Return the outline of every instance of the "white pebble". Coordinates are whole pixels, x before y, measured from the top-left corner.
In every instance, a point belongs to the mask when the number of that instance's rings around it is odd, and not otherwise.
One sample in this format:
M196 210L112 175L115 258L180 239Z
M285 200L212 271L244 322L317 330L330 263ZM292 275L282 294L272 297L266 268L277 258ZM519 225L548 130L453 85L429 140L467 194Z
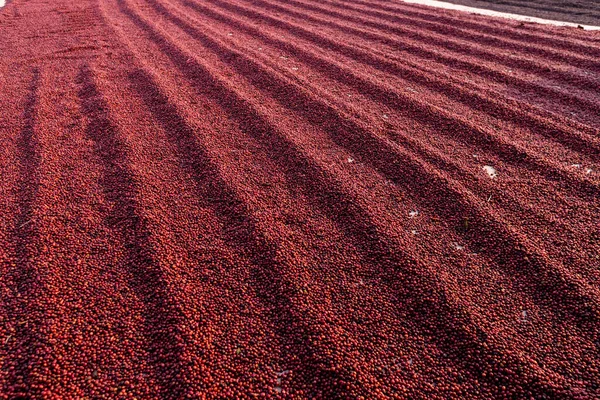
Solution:
M410 218L414 218L419 215L419 212L416 210L412 210L414 211L410 211L409 214Z
M487 165L482 167L492 180L493 179L497 177L497 172L494 167Z

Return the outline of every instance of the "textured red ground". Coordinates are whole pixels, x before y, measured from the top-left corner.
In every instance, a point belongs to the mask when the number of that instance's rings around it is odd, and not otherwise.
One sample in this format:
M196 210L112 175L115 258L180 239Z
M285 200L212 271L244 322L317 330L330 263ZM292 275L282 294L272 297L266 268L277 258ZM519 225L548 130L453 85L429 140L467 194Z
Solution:
M479 398L591 399L600 397L600 34L574 29L537 26L381 0L12 0L0 12L0 295L0 391L4 398L429 398ZM490 178L485 167L493 167L498 175Z

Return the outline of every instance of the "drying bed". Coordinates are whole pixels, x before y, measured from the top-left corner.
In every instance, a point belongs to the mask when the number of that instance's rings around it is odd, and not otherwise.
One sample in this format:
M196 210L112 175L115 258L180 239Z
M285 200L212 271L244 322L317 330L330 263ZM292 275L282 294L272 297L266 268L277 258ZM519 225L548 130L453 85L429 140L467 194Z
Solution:
M544 26L382 0L29 0L12 0L0 12L0 177L0 390L2 397L61 398L506 398L597 398L600 394L599 275L600 33L571 28Z

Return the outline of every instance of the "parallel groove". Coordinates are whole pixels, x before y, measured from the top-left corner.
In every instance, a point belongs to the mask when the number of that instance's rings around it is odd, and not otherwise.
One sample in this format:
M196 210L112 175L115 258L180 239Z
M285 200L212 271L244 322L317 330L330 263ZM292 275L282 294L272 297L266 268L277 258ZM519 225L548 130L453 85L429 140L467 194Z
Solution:
M396 25L382 25L353 16L349 16L342 12L329 12L316 7L308 7L301 3L290 3L297 7L322 14L330 17L334 17L343 24L319 18L315 18L309 15L290 10L280 4L275 5L269 2L253 0L252 4L259 4L262 8L285 12L289 15L324 25L331 26L338 30L354 32L359 37L371 38L373 42L389 43L395 49L401 50L406 49L423 57L432 58L440 62L447 61L465 63L452 54L456 52L465 55L476 56L482 60L493 61L509 67L535 70L537 74L542 74L560 81L565 81L583 89L600 88L600 82L588 79L555 69L550 65L541 65L532 60L528 60L500 55L485 50L480 47L476 47L465 42L458 42L445 35L429 34L415 31ZM492 73L491 77L495 76L510 80L513 76L503 71L469 62L465 64L477 71L498 71L499 75ZM435 41L436 47L441 46L453 52L448 56L439 53L430 48L420 48L417 44L425 45L430 41ZM376 29L385 34L377 34L354 27L356 26L367 26ZM403 40L392 40L388 37L390 32ZM417 41L415 45L404 41L408 37ZM353 21L357 25L346 24Z
M484 111L492 116L507 120L519 125L526 126L556 140L562 144L575 150L587 153L593 151L595 156L600 155L600 148L593 146L590 150L590 143L589 139L581 137L579 132L565 132L566 126L548 126L535 117L524 112L517 111L513 108L509 109L500 104L494 99L481 94L469 91L462 87L435 79L413 68L402 65L362 51L354 47L336 42L318 35L310 30L266 15L263 13L218 0L210 1L220 5L224 8L252 18L259 18L264 23L268 23L275 27L282 27L298 36L310 41L327 50L331 50L374 68L379 71L403 78L440 92L452 99L478 110Z
M319 70L344 84L351 86L366 96L373 98L373 100L387 104L394 109L401 109L422 123L431 124L434 129L440 126L444 126L451 129L454 125L453 134L460 135L461 139L480 146L491 148L493 152L500 155L507 160L518 161L540 173L545 170L549 173L547 177L554 180L553 176L557 178L569 180L573 178L546 163L539 164L535 168L536 162L531 164L530 158L531 154L520 148L510 143L497 142L496 136L480 129L469 126L468 122L464 122L458 118L451 120L444 114L437 116L438 120L431 121L431 118L440 112L431 107L418 105L413 99L408 99L404 93L393 92L377 86L354 73L337 65L280 40L268 37L257 30L243 25L239 22L221 14L216 14L212 10L195 4L190 7L208 16L227 23L261 39L265 42L271 44L298 56L302 60L306 59L310 66ZM597 190L589 185L590 194ZM587 188L583 193L589 192Z
M481 337L485 337L485 333L482 332L477 334L476 338L467 339L470 335L470 334L460 330L452 335L456 335L454 340L465 344L467 349L475 344L474 353L480 353L480 357L482 356L481 351L484 357L489 357L489 361L493 366L497 361L494 360L495 356L488 353L487 349L484 350L485 346L482 347L479 343ZM360 228L356 231L368 233L369 236L359 236L359 243L364 243L365 240L372 243L371 246L374 246L375 250L372 250L367 253L367 259L374 257L377 261L381 256L384 259L390 257L390 250L384 248L380 250L376 250L380 247L381 239L369 239L370 236L376 235L374 228L371 228L367 226ZM328 213L332 218L336 218L343 217L346 222L343 224L350 224L355 225L365 218L354 214L352 200L346 203L348 204L339 205ZM434 310L427 312L433 317L428 319L427 320L429 329L439 330L441 329L448 332L448 329L458 329L455 327L451 328L435 325L432 329L429 325L434 319L433 316L442 313L448 313L450 309L443 310ZM305 171L309 168L310 163L298 160L292 167L283 167L292 174L298 174L294 171ZM340 198L340 193L333 193L329 194L325 192L317 198L322 207L330 207L328 203L323 203L323 200L334 197ZM284 143L285 142L277 141L277 148L284 151L283 152L288 157L295 152ZM460 358L458 359L467 364L465 365L473 371L478 371L478 366L473 363L474 359L470 356L465 359ZM241 100L233 101L228 101L229 94L225 94L220 91L219 101L225 101L224 105L239 104ZM307 176L301 175L299 176L312 182L319 179L320 173L316 172L307 172ZM271 144L273 140L277 138L274 134L265 134L265 138L261 139L260 136L256 136L255 129L252 129L252 135L259 140L268 140ZM538 388L534 389L539 393L545 385L538 383L533 382L525 384L524 390L528 390L530 385ZM418 290L417 288L424 284L415 282L409 286L413 289L408 291L408 294ZM561 396L558 392L551 391L546 395L550 397ZM490 382L496 382L497 377L493 377L490 375L483 375L483 378L487 377L492 379ZM430 307L429 303L424 303L417 306L422 311L422 307ZM324 191L325 189L332 186L330 182L322 186ZM445 349L449 350L449 343L444 343ZM207 83L204 79L201 86L206 87ZM187 68L189 61L187 63L183 63L183 68ZM123 11L127 14L131 11L125 8ZM131 17L138 21L137 17L133 13ZM181 61L185 60L186 56L181 55ZM453 314L458 313L457 316L464 312L458 311L457 312L453 312ZM170 48L171 55L176 50ZM255 122L260 126L265 122ZM518 363L517 359L513 359L512 363ZM220 198L227 198L227 196L217 196ZM272 157L279 158L277 155L273 154ZM296 156L291 158L293 159L302 156ZM471 350L466 350L469 355ZM232 203L230 200L224 203ZM517 369L524 368L524 366L521 366ZM405 302L409 300L404 297ZM196 68L201 68L197 65L196 63ZM236 115L237 111L231 115ZM248 121L247 116L244 120ZM271 128L262 128L266 130ZM146 24L145 28L149 28ZM148 34L152 35L155 33L150 33ZM344 216L348 214L348 218ZM505 357L511 358L508 355ZM157 40L162 40L157 38ZM191 74L196 75L196 73ZM348 232L353 233L353 231Z
M297 112L314 124L323 121L333 120L332 125L327 127L332 139L342 147L348 147L354 153L364 157L370 151L369 146L379 148L379 160L369 160L376 170L388 177L391 181L396 181L398 174L394 160L401 155L390 148L386 149L386 156L381 151L388 146L378 143L379 139L364 133L361 129L349 121L338 120L337 113L323 104L313 107L309 107L315 100L303 99L304 95L288 84L276 82L276 78L265 73L255 63L248 59L243 62L236 62L240 58L245 58L241 54L221 48L217 43L177 17L165 12L164 17L172 20L181 28L195 38L204 42L206 46L221 54L220 59L229 64L243 76L249 77L254 85L270 94L285 106ZM556 290L555 285L564 286L570 298L569 302L585 308L576 320L586 332L593 332L594 318L597 318L596 300L585 293L586 289L579 288L577 283L564 281L564 277L554 270L556 266L551 269L545 268L541 256L534 253L527 253L517 249L523 247L517 242L510 243L515 240L505 227L491 222L490 218L468 212L464 200L459 200L463 195L438 177L431 176L426 178L421 173L419 177L425 178L419 186L429 188L430 193L441 193L433 196L442 199L449 199L453 203L445 206L445 211L451 214L441 215L457 224L466 217L471 223L475 232L479 229L483 232L500 234L508 243L509 253L504 253L506 249L487 249L484 243L473 242L474 247L485 253L489 253L492 258L531 260L527 262L537 273L550 273L548 280L554 284L550 285L539 282L542 286L538 292L547 301L552 301L548 294ZM415 165L412 160L406 159L403 168L415 168L407 171L405 175L416 176L420 168ZM473 232L462 232L459 224L453 228L467 240L473 240ZM352 142L351 131L360 141ZM166 11L163 7L153 2L157 9ZM295 94L290 98L286 91L290 91ZM407 191L414 191L415 187L408 187Z
M105 196L112 208L107 218L106 224L114 228L122 239L125 252L122 262L130 276L130 285L135 293L145 305L144 314L145 319L144 328L152 361L161 390L161 396L185 397L186 391L185 385L180 385L176 391L165 383L174 380L184 382L183 378L185 367L182 357L185 350L185 338L181 328L183 317L178 305L173 303L165 277L165 273L157 263L146 221L140 214L133 174L128 168L127 151L118 136L117 130L109 119L107 107L93 80L93 73L85 64L78 75L79 93L82 107L89 119L86 133L93 142L98 157L104 165L101 181Z
M0 82L0 101L17 100L0 122L0 137L5 139L0 167L8 176L0 191L0 264L6 279L0 284L1 398L466 398L594 398L600 396L600 325L599 251L600 146L598 108L600 37L595 33L525 25L381 0L81 0L11 2L0 11Z
M492 38L497 39L505 43L515 43L530 44L532 40L536 42L541 41L547 43L547 47L557 47L571 52L577 51L584 55L597 54L598 48L591 47L587 44L578 44L580 43L557 39L555 34L549 39L538 36L532 36L525 33L521 33L515 34L513 30L507 30L499 29L495 26L491 27L487 24L475 23L460 21L460 25L467 27L467 31L472 32L485 32L490 34ZM347 4L358 4L365 5L375 13L383 11L384 13L391 12L395 15L401 16L412 17L421 21L430 21L432 27L436 27L440 28L445 24L456 25L459 20L449 15L437 15L432 17L422 13L415 9L410 9L405 8L401 9L392 8L384 6L379 6L377 2L372 2L366 5L364 2L351 0L349 3L347 0L341 2ZM504 41L502 38L510 37L514 39L510 41ZM356 9L351 5L349 5L348 9ZM400 3L396 3L401 7L404 6ZM590 50L595 52L590 54Z
M406 137L408 138L402 142L404 146L410 146L412 151L416 151L421 154L428 158L432 158L432 156L426 154L430 151L423 151L418 144L415 150L415 144L410 137ZM446 164L446 162L438 156L434 156L433 164L438 166ZM264 36L255 30L251 31L247 31L253 36L260 37ZM392 103L389 107L398 108L404 108L407 106L403 104L396 104ZM210 11L211 10L203 9L202 12L203 16L212 15ZM229 26L237 26L235 21L225 20ZM456 167L445 167L445 171L456 171ZM377 101L384 103L386 102L384 95L380 98L376 98ZM535 215L535 211L530 209L529 212L533 212ZM387 96L389 99L395 96ZM518 204L518 200L516 200L516 204ZM540 219L544 217L539 216ZM548 224L551 224L550 220ZM365 86L364 84L361 86ZM373 92L374 90L370 91Z
M461 23L474 29L479 29L500 35L508 35L518 40L525 39L536 40L540 38L548 38L552 40L557 40L557 36L561 37L558 40L566 44L570 43L583 45L583 52L585 52L588 45L600 43L599 39L595 37L590 37L584 32L573 30L561 30L558 36L556 32L553 28L542 25L534 24L517 24L517 28L523 29L514 29L515 25L510 25L506 27L496 23L496 21L489 21L485 19L480 19L472 21L465 21L452 15L445 14L444 16L438 16L438 20L448 23L453 23L460 21ZM402 2L395 3L397 7L388 7L393 4L388 2L384 4L378 2L366 3L359 1L353 1L351 4L363 5L368 7L371 6L376 9L387 10L393 12L399 12L403 14L407 12L415 12L423 18L426 7L416 7L408 10ZM571 41L564 41L565 37Z
M290 284L280 277L283 266L277 261L276 248L263 237L254 224L242 201L230 190L222 179L218 178L208 184L208 191L203 190L199 195L212 196L220 201L207 201L225 226L236 227L228 232L229 237L244 256L248 257L254 266L253 273L259 297L273 308L271 318L281 321L276 326L280 327L279 336L292 336L296 352L302 357L301 362L310 365L315 369L312 373L316 386L323 386L330 377L344 384L336 390L339 395L350 389L343 386L352 385L352 381L344 371L337 372L332 368L335 364L308 346L302 336L303 332L311 332L311 328L302 324L291 311L292 303L287 294L290 290ZM208 162L199 145L194 141L192 132L185 128L185 122L181 119L172 119L177 113L153 84L150 78L141 71L136 71L131 76L132 81L161 124L165 124L165 131L170 132L178 132L178 136L173 136L182 158L192 171L196 180L203 181L209 176L214 175L214 168ZM129 16L144 30L150 29L147 25L120 2L123 12ZM291 332L285 327L287 323L296 327L300 330ZM270 286L263 286L261 282L271 282ZM270 304L271 299L277 299L278 303ZM203 84L212 85L208 81L203 80ZM228 98L224 97L220 101L228 102ZM154 32L146 31L152 36ZM325 381L319 382L319 378Z

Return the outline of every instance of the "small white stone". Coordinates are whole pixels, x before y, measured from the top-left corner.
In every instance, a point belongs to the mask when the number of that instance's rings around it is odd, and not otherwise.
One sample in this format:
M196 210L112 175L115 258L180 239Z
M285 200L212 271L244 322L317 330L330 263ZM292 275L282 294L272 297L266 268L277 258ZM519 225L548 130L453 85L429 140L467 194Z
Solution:
M576 168L580 168L581 166L581 164L572 164L571 167Z
M353 163L355 160L353 158L349 157L347 159L348 164L349 163Z
M494 167L487 165L482 167L492 180L493 179L497 177L497 172Z
M586 170L586 174L589 174L593 171L591 170L593 169L589 168L587 169Z
M383 118L386 119L388 119L389 118L387 114L383 114Z
M417 233L417 230L411 230L411 232L413 235L417 235L418 231Z
M409 214L410 218L414 218L419 215L419 212L416 210L412 210L414 211L410 211Z

